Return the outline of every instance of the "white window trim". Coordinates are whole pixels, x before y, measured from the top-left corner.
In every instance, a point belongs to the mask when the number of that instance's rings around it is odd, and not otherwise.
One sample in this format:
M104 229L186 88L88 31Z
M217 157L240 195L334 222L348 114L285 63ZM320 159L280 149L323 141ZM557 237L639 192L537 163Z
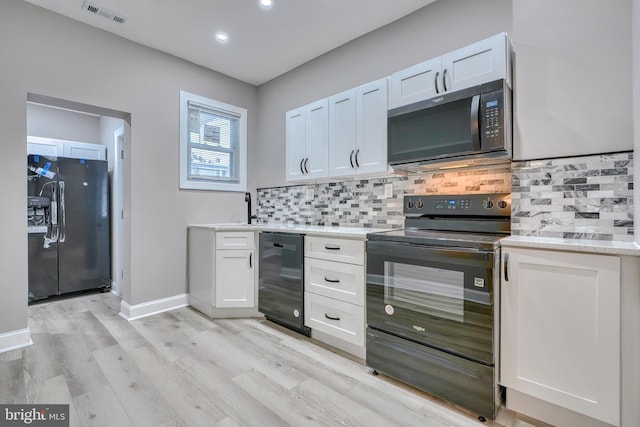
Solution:
M180 91L180 120L179 124L180 142L180 189L213 190L220 191L247 192L247 110L242 108L193 94L184 91ZM204 105L209 106L214 109L231 113L240 117L239 122L239 146L238 177L239 181L235 183L197 181L188 179L189 158L188 151L188 105L189 101L195 102Z

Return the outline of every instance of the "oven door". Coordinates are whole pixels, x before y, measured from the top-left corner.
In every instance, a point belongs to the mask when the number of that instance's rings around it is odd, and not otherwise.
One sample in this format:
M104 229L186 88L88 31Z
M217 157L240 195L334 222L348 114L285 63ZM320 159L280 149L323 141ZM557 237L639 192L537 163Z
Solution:
M445 248L384 241L368 241L367 249L367 325L373 328L454 354L490 365L494 363L493 347L494 313L493 274L494 252L460 248Z

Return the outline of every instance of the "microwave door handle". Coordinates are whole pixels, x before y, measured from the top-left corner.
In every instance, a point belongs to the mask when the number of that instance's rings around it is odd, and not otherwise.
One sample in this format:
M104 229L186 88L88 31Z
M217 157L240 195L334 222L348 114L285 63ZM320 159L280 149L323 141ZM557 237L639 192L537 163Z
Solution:
M473 148L476 152L481 149L480 143L479 122L480 99L480 95L474 95L471 102L470 120L471 128L471 133Z

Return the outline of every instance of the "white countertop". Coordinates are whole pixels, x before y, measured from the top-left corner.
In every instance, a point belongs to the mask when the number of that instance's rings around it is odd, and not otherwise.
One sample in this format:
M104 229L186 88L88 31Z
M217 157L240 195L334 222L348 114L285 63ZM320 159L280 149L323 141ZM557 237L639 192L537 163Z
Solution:
M509 236L500 241L502 247L520 247L538 249L558 250L589 253L594 253L616 255L640 256L640 246L633 242L615 242L595 240L581 240L571 239L551 238L528 236Z
M364 240L367 234L377 232L387 231L391 229L364 227L328 226L296 225L282 224L238 224L196 224L188 225L189 228L199 228L217 231L263 231L280 232L299 233L307 235L313 235L329 237L360 239Z

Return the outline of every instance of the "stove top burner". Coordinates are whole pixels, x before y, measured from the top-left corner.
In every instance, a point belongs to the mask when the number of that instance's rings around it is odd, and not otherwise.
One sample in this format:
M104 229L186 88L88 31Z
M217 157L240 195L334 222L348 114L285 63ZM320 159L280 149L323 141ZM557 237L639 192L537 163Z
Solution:
M511 195L507 193L493 194L453 195L446 196L440 195L408 195L404 197L405 229L368 234L368 239L374 241L392 241L404 243L445 247L456 247L486 250L493 250L499 246L500 239L510 234Z

